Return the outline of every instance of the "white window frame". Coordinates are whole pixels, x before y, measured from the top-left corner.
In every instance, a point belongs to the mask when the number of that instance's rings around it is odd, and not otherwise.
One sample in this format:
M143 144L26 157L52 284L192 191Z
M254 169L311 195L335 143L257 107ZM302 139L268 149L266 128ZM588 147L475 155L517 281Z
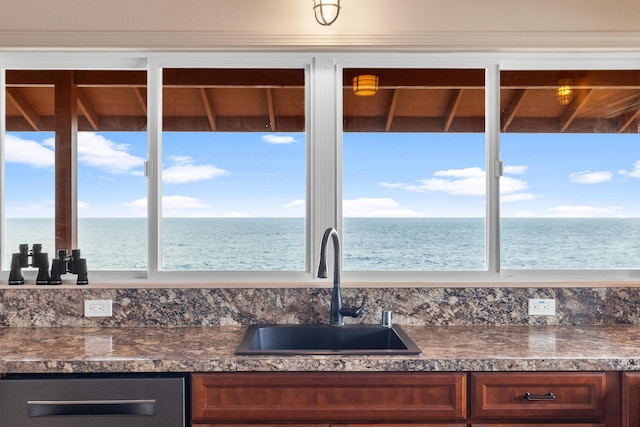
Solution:
M161 177L162 151L162 69L167 68L292 68L305 70L305 96L306 172L306 218L305 233L307 237L305 245L307 254L317 246L314 237L317 233L312 232L318 219L310 213L312 208L311 197L313 183L323 179L309 172L316 158L323 156L326 149L328 136L327 130L317 125L319 119L312 122L317 124L313 129L310 115L313 111L311 98L322 100L323 96L328 96L321 91L312 91L309 86L312 74L316 74L313 57L291 54L224 54L214 55L168 54L149 57L148 76L148 143L149 149L148 162L148 275L149 281L159 283L234 283L238 285L253 286L257 284L266 285L277 283L295 283L307 281L312 277L310 261L305 259L305 271L173 271L161 270L162 226L162 181Z
M144 54L133 52L12 52L14 53L0 53L0 189L0 236L4 236L5 218L4 202L5 198L5 173L4 155L6 124L6 70L117 70L138 71L147 69L147 60ZM121 283L145 281L147 277L147 272L143 270L115 270L111 271L90 271L90 283ZM24 271L25 283L34 283L37 271ZM6 248L3 240L0 244L0 259L4 259L7 250L12 248ZM0 273L0 280L6 283L10 272L3 269ZM90 259L88 265L90 270Z
M56 69L147 70L148 86L148 262L147 271L90 271L90 283L99 286L170 286L202 283L216 287L231 286L326 286L326 281L315 280L320 238L327 227L342 228L342 70L347 67L420 68L465 68L485 70L485 120L487 191L486 223L487 271L451 272L342 272L345 286L417 286L434 287L446 283L462 286L503 286L511 282L521 287L531 282L539 285L610 283L639 284L640 270L501 270L499 264L499 223L500 117L499 104L500 70L586 69L640 69L640 52L532 53L435 53L431 54L389 53L350 54L344 53L226 53L199 52L191 53L99 52L0 52L0 147L4 147L6 70L19 69L29 70ZM158 168L161 163L162 69L166 67L189 68L279 68L305 68L305 130L307 145L306 269L301 272L220 272L160 271L161 181ZM4 236L4 149L0 153L0 235ZM9 271L1 271L0 280L6 281ZM0 257L8 250L0 245ZM31 279L28 271L24 278Z
M521 54L508 55L499 62L499 70L510 71L529 70L637 70L640 74L640 55L636 54L592 53L570 54L557 53L553 54L525 55ZM526 282L566 282L579 284L589 282L613 283L618 282L628 283L640 281L640 268L636 269L595 269L591 270L581 269L565 269L561 270L553 269L536 270L522 269L505 269L500 271L500 278L505 281Z

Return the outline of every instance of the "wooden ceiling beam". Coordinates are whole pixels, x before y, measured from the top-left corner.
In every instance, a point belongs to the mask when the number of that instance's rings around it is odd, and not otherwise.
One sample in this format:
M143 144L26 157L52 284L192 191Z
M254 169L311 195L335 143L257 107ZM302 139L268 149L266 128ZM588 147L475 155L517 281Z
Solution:
M217 131L217 126L216 117L214 109L213 102L209 94L206 89L201 87L199 90L204 106L208 120L211 131Z
M275 115L275 110L273 98L272 89L267 87L266 92L267 105L269 120L269 129L274 132L277 132L277 127Z
M564 113L559 119L560 128L559 132L561 133L566 131L577 116L580 110L585 104L589 97L593 94L593 90L589 89L584 90L582 89L576 89L574 92L574 98L572 103L568 105Z
M509 127L516 116L518 111L527 92L527 89L518 89L520 90L515 90L503 114L502 119L501 128L501 132L506 132Z
M570 78L574 80L577 88L594 89L640 89L640 72L636 70L607 70L569 71L537 70L535 71L502 71L500 75L501 87L515 89L535 88L544 89L553 89L557 88L561 79Z
M199 69L195 72L191 69L163 69L163 87L198 87L243 88L304 88L305 74L304 69Z
M631 126L640 118L640 109L637 109L636 111L628 115L627 119L625 120L619 130L619 133L623 133Z
M34 131L40 131L40 117L31 106L27 99L22 94L19 89L13 88L7 88L6 90L7 100L12 103L22 116L29 124Z
M132 88L135 97L145 116L147 115L147 105L146 92L146 88L135 87L137 88Z
M199 69L194 74L193 69L165 69L163 79L165 86L196 86L281 87L304 87L304 70L267 69L263 70L241 69ZM556 88L561 77L571 77L586 88L615 89L640 89L640 71L633 70L546 71L537 70L533 71L501 71L501 87L518 89L532 88L551 89ZM484 71L471 69L346 69L344 82L351 82L354 75L365 73L378 75L380 79L380 88L407 87L440 88L484 88ZM146 70L77 70L73 72L77 86L117 86L146 87L147 83ZM53 86L57 70L6 70L7 87L24 86Z
M117 70L77 70L72 72L77 86L109 87L113 86L130 87L146 87L147 83L147 72L143 70L131 70L127 71ZM16 86L27 86L31 87L46 86L53 86L55 83L56 75L63 71L59 70L7 70L6 74L7 82L7 86L11 87Z
M452 92L447 109L444 116L444 132L448 132L454 119L464 93L464 89L454 89Z
M391 129L392 123L395 115L395 111L397 106L398 98L400 93L400 89L394 89L393 92L392 98L387 114L385 129L386 132L389 132Z
M97 131L99 127L99 116L85 92L82 88L77 88L78 104L79 109L87 120L94 131Z
M379 89L405 88L480 88L484 88L485 82L485 74L483 69L414 69L380 68L370 69L350 68L344 70L343 79L345 86L351 88L351 85L346 86L346 83L351 83L355 76L363 74L372 74L378 76L379 80Z

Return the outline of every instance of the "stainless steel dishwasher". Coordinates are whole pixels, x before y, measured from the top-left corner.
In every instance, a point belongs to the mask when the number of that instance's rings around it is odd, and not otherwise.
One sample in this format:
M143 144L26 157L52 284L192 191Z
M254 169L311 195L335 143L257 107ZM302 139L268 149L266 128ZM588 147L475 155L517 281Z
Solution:
M180 375L162 376L152 376L88 377L7 377L0 380L0 427L139 427L185 427L187 422L186 396L188 377Z

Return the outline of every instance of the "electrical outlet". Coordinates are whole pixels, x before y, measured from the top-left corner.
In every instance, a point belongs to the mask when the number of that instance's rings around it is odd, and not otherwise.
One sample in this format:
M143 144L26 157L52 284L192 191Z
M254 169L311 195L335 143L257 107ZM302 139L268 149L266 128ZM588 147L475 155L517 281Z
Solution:
M555 316L555 299L529 299L528 308L529 308L528 313L530 315L540 315Z
M85 317L112 317L112 300L84 300L84 307Z

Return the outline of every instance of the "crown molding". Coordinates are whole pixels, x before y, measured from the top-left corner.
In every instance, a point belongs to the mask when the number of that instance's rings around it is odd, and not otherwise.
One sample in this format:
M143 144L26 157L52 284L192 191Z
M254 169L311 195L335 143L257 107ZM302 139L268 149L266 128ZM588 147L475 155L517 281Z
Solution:
M320 50L341 51L468 52L541 51L592 51L597 50L640 51L640 32L462 32L458 31L444 32L419 32L369 35L363 34L281 34L194 32L132 32L0 31L0 51L49 50L180 50L235 51L241 50L286 51L316 51Z

